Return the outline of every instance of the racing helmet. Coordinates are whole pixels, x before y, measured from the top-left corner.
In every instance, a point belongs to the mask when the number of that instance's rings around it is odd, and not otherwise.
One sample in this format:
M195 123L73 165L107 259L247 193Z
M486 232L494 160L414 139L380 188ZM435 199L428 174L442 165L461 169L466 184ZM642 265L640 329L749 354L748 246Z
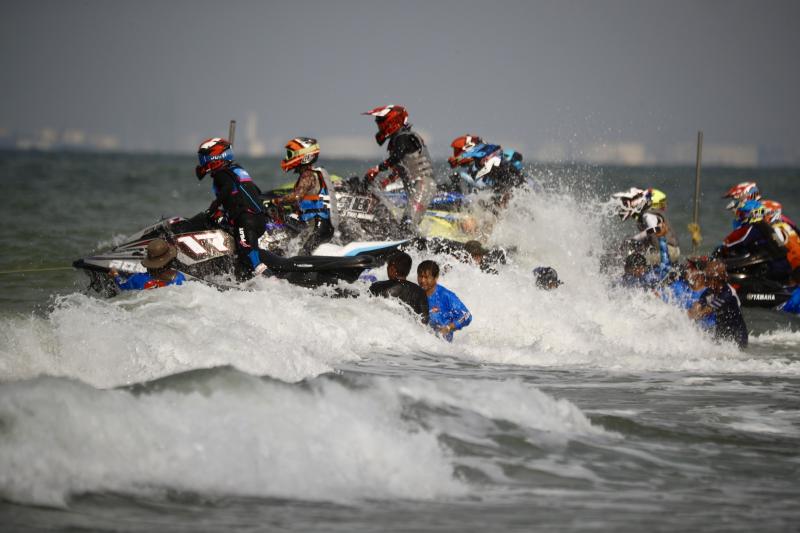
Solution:
M201 143L198 149L198 156L199 164L195 170L198 180L202 180L204 176L210 172L226 166L234 160L234 156L231 143L223 138L216 137L205 140Z
M768 200L763 200L762 204L764 208L765 220L771 224L782 221L782 204L776 201Z
M742 182L730 188L722 198L731 198L731 201L726 205L726 209L735 211L748 200L760 200L761 196L760 192L755 182Z
M758 222L764 220L766 214L766 210L763 204L758 200L748 200L736 209L736 219L742 224L753 224Z
M316 161L320 152L320 148L316 139L305 137L295 137L288 142L285 146L286 154L284 158L281 162L281 167L284 172L298 167L302 165L310 164Z
M394 134L408 124L408 113L404 107L397 105L379 106L370 111L361 114L374 116L379 131L375 136L376 140L379 145L383 145L387 138Z
M451 146L453 149L453 156L447 159L452 169L458 166L464 166L470 163L472 159L459 157L465 152L468 151L478 145L483 143L482 139L475 135L471 135L467 134L456 138L452 141Z
M651 198L651 190L647 190L631 187L629 190L613 194L612 198L617 199L620 203L617 214L623 220L640 215L646 209L652 205Z
M651 207L654 209L662 210L666 209L667 205L667 199L666 194L662 191L654 188L650 189L651 193Z

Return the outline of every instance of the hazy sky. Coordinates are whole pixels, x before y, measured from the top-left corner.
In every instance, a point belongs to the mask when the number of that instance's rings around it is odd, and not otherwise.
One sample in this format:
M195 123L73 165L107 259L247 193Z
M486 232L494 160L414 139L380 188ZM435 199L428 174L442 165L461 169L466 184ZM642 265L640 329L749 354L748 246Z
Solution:
M693 142L697 129L704 129L706 142L765 145L796 153L800 144L800 1L783 1L570 1L459 0L423 1L131 1L3 1L0 24L2 87L0 127L18 133L49 127L115 135L126 149L193 150L202 138L226 132L229 118L238 118L241 130L247 113L257 113L259 134L277 154L288 137L306 135L373 146L374 122L358 113L386 103L405 104L415 125L427 134L434 154L441 155L453 137L469 132L534 151L552 142L576 146L596 142L641 142L656 150L675 143Z

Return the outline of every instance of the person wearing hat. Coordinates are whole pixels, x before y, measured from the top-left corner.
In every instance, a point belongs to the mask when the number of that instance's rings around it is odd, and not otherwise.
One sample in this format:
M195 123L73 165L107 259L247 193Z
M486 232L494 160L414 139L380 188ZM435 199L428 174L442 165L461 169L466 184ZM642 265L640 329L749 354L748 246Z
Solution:
M707 287L697 302L692 305L688 312L688 317L699 322L712 314L716 317L713 333L715 338L734 342L742 349L748 345L748 334L747 327L741 312L740 302L735 292L727 282L728 278L725 263L719 260L712 260L705 268L705 275Z
M137 273L123 279L115 268L110 268L109 275L120 290L139 290L163 287L169 285L181 285L185 280L184 274L174 268L173 262L177 254L177 248L163 239L158 238L149 242L146 249L146 258L140 262L148 271L144 273Z
M536 286L541 289L546 290L552 290L564 283L558 278L557 272L554 268L547 266L542 266L534 269L533 272L536 278Z

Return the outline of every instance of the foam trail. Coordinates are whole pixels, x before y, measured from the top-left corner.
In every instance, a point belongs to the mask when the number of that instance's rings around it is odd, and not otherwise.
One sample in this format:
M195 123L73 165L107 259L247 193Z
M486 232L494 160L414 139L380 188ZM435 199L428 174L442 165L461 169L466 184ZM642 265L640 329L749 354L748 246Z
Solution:
M345 501L365 499L434 499L460 497L474 490L453 475L457 458L439 443L439 436L448 431L467 435L471 439L487 438L483 432L441 413L441 408L462 410L483 421L477 428L489 427L493 419L504 419L530 431L541 431L564 439L604 434L568 401L554 399L523 383L455 380L444 385L419 379L361 378L354 388L324 377L300 386L260 379L233 371L213 371L172 377L140 395L122 390L98 390L84 384L61 378L43 378L0 385L0 492L6 498L26 503L64 505L71 494L108 491L155 494L168 489L215 495L240 495ZM409 411L410 401L427 407L422 411Z

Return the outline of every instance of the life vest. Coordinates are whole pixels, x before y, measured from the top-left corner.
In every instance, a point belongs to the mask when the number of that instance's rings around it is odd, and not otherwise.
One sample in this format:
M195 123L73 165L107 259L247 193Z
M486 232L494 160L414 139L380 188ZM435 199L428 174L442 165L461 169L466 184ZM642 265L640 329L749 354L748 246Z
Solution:
M800 237L788 223L782 222L777 222L772 225L787 250L787 255L786 257L793 269L800 267Z
M301 220L307 221L317 217L324 219L330 219L331 215L331 205L329 189L325 178L326 172L323 167L315 167L311 169L316 175L319 185L319 189L317 193L306 195L302 197L299 203L300 215Z
M637 217L637 226L640 231L644 231L649 229L644 216L646 214L652 215L656 217L658 221L655 227L662 227L661 233L655 232L651 234L648 232L649 241L652 246L657 249L659 248L659 237L665 237L668 245L675 248L679 247L676 235L662 213L654 210L646 210L641 216Z

